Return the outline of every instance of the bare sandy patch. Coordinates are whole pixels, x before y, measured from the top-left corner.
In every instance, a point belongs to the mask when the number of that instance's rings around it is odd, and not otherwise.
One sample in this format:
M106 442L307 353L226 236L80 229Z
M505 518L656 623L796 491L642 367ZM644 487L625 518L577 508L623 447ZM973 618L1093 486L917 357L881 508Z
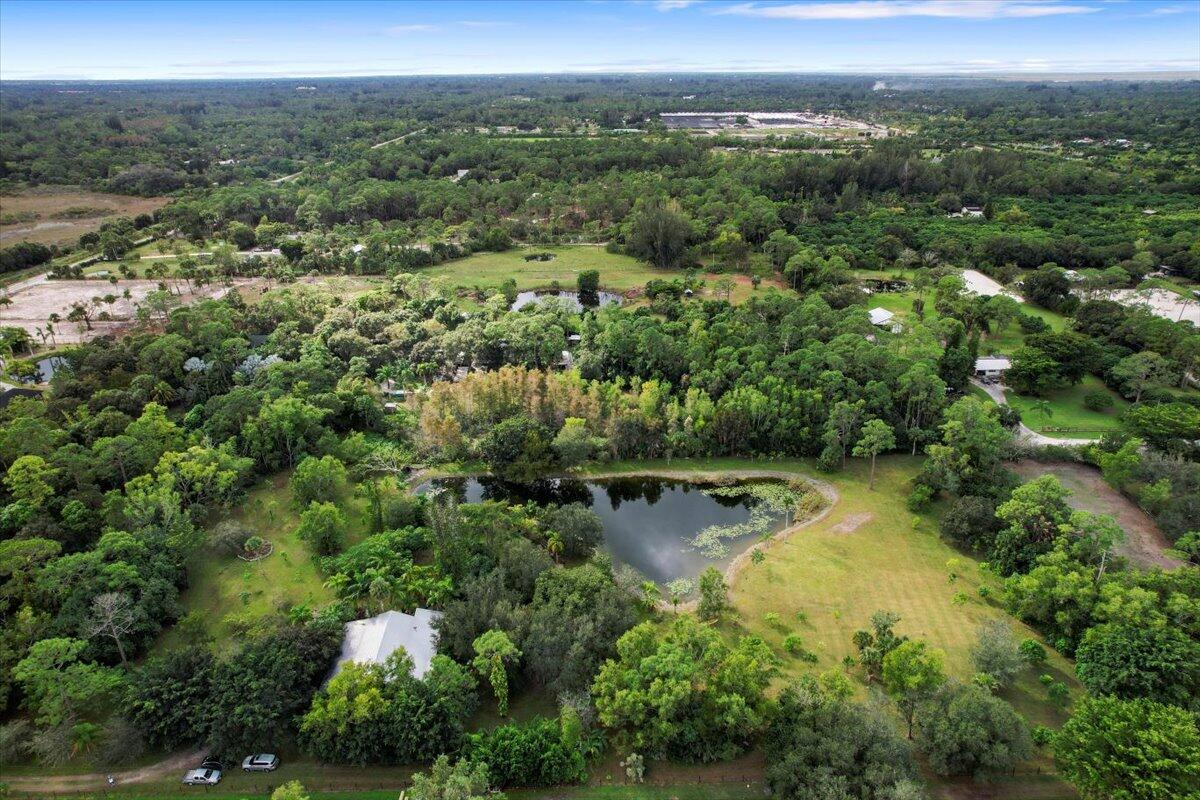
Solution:
M858 528L874 519L874 514L869 512L848 515L830 528L831 532L841 534L849 534L855 532Z
M153 291L159 288L159 282L150 280L121 280L115 285L103 280L55 280L42 279L23 282L18 289L8 295L13 301L2 316L3 325L22 328L39 340L38 328L45 332L52 314L56 314L62 319L53 326L55 332L52 343L72 343L85 341L107 333L116 333L128 328L136 318L137 306ZM184 305L204 299L222 297L230 289L222 285L210 285L200 289L189 290L181 286L180 300ZM87 324L65 321L76 303L87 305L93 312L90 331ZM112 295L115 302L92 303L94 299ZM235 286L250 282L256 279L238 279ZM109 319L98 319L102 311ZM130 297L123 296L127 289Z
M1171 291L1156 288L1144 290L1125 289L1115 290L1108 293L1108 298L1126 305L1144 305L1155 315L1174 321L1188 321L1200 326L1200 301L1185 298Z

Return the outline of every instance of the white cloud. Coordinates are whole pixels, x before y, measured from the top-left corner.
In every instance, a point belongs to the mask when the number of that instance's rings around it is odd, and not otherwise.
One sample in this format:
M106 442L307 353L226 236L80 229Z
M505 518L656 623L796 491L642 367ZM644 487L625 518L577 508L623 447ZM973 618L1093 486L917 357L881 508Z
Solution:
M1185 13L1192 11L1196 11L1200 6L1195 5L1177 4L1178 5L1162 6L1158 7L1150 11L1149 14L1154 16L1171 15Z
M656 10L665 12L684 9L696 4L701 0L656 0L655 5Z
M808 20L867 20L906 17L925 17L971 19L1024 18L1071 14L1084 14L1099 11L1098 7L1073 3L1032 0L849 0L845 2L790 3L783 5L765 5L757 3L744 3L721 9L718 13L761 17L775 19Z
M425 24L403 24L386 28L385 31L388 35L397 36L402 36L414 33L424 32L428 32L436 30L436 26Z

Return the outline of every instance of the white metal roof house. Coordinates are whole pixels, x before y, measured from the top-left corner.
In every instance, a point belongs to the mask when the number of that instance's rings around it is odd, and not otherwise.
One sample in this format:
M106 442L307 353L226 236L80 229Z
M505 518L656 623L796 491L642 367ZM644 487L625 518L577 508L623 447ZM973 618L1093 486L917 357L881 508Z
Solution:
M437 634L433 626L434 621L441 616L441 612L420 608L412 615L390 610L373 617L353 621L346 624L341 653L330 675L331 678L339 672L344 664L349 662L383 664L392 653L403 647L413 662L413 676L420 679L429 671L433 657L436 653Z
M878 326L887 326L894 320L894 313L880 307L872 309L868 312L871 324Z
M901 322L896 318L894 313L883 308L879 307L871 309L868 313L870 321L875 326L888 329L893 333L900 333L903 329Z
M999 378L1002 373L1011 367L1011 362L1008 357L1000 356L987 356L977 358L975 364L975 375L980 377L993 378Z

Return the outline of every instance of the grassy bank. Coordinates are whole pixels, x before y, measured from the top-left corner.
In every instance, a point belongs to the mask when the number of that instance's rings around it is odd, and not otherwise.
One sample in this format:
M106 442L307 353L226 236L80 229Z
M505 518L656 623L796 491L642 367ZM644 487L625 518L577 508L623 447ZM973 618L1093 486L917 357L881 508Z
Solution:
M1039 399L1007 391L1006 397L1009 404L1018 410L1025 425L1036 431L1047 435L1066 438L1093 438L1120 427L1119 416L1130 404L1103 384L1098 378L1088 374L1079 384L1051 392L1045 398L1049 415L1043 413ZM1104 411L1093 411L1085 406L1084 397L1093 391L1109 396L1113 402L1112 407Z

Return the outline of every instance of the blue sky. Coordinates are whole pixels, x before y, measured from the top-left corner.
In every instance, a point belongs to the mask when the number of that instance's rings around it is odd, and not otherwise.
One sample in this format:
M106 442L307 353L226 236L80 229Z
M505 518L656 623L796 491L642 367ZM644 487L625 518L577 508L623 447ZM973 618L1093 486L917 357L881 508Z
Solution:
M39 2L0 0L0 79L128 79L575 72L754 71L881 73L997 73L1181 71L1200 75L1200 0L784 0L780 2L734 2L681 0L538 2L184 2Z

